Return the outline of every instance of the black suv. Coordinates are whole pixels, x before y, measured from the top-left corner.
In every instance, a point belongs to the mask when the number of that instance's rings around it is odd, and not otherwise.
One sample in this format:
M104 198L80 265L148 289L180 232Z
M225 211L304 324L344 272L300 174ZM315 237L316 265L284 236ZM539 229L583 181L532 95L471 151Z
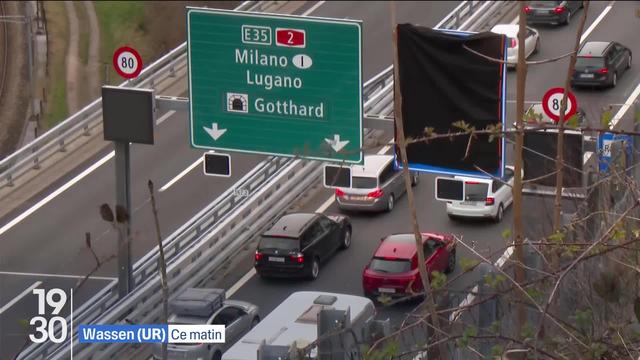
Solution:
M627 69L631 67L632 57L631 50L624 46L616 42L586 42L580 49L578 53L573 76L571 82L571 86L606 86L615 87L619 76Z
M313 280L318 276L321 262L327 260L338 248L347 249L351 243L351 224L349 218L345 216L327 216L317 213L292 213L283 216L268 230L261 235L260 241L255 253L255 270L261 277L272 276L296 277L303 276Z
M532 1L524 9L527 15L527 23L558 24L568 24L573 14L579 9L583 7L583 1Z

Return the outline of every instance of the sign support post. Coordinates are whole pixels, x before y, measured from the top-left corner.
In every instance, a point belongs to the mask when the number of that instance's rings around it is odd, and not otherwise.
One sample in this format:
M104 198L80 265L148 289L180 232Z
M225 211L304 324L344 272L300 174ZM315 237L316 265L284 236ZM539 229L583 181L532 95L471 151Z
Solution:
M117 252L118 264L118 285L119 297L122 298L128 294L133 288L131 252L130 230L131 218L131 194L130 187L131 182L130 169L130 146L129 142L123 141L114 141L115 151L116 198L116 214L119 209L124 209L125 217L123 222L117 221L118 231L118 248Z
M113 141L115 150L115 171L116 193L115 224L118 234L117 249L118 275L118 287L119 299L123 298L133 290L134 286L132 275L131 236L132 211L131 200L131 179L130 142L154 145L155 106L154 101L155 97L153 89L135 89L107 86L102 86L103 127L104 139L108 141ZM135 78L142 70L142 61L136 50L128 47L121 47L114 53L113 62L114 67L123 78Z

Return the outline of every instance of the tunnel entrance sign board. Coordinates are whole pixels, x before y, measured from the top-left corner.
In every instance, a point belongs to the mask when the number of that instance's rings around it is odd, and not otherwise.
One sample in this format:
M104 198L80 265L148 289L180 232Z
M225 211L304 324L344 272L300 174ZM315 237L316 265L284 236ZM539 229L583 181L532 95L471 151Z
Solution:
M187 15L190 112L190 134L192 147L284 156L296 156L312 159L358 163L362 161L362 91L361 21L339 20L193 8L187 8Z

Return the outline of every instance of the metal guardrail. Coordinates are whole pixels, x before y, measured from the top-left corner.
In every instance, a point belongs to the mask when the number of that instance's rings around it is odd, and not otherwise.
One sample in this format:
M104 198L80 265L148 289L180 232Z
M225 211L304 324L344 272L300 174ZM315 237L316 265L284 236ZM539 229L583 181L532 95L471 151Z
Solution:
M321 163L317 161L306 161L271 157L261 163L238 183L250 183L256 177L261 177L254 187L256 194L250 198L238 199L231 195L231 188L163 242L166 252L171 287L176 294L182 288L196 285L207 278L227 260L228 256L233 254L281 212L296 198L302 194L321 177ZM95 296L76 311L75 318L76 323L121 323L125 319L138 323L149 323L159 319L160 300L159 282L151 278L157 271L157 248L136 263L134 276L137 287L131 294L121 301L117 300L117 292L113 283ZM383 109L386 114L391 112L392 98L389 94L392 83L391 66L364 84L365 114L375 109ZM32 344L18 359L62 359L68 356L68 348L62 348L57 344ZM116 344L77 344L77 358L106 358L116 353L123 346ZM287 188L286 192L275 194L282 187ZM203 256L210 253L218 255L211 257Z
M247 202L252 203L254 196L247 198L234 194L234 188L246 189L252 194L266 191L272 197L281 188L287 188L287 197L299 197L308 187L300 188L299 184L315 183L321 176L321 163L317 161L304 161L288 158L268 157L229 189L163 241L163 246L169 274L174 269L172 265L180 262L194 249L208 248L201 238L212 231L226 233L224 226L226 220ZM74 323L105 323L101 316L119 305L117 282L112 282L80 307L74 311ZM123 302L134 308L141 306L135 299L145 299L147 295L138 295L144 289L144 284L149 283L151 277L158 274L158 249L154 248L135 264L133 277L136 288ZM59 350L60 344L33 344L22 353L19 359L38 359L51 358ZM363 92L373 99L365 102L365 109L371 108L380 97L368 90L373 86L379 91L386 89L385 84L376 80L365 83ZM273 178L284 172L287 183L273 182ZM284 201L279 208L267 207L278 214L289 203ZM293 169L304 166L305 172L297 172ZM199 255L190 259L194 261L200 259ZM184 287L184 282L178 282L180 288ZM263 206L262 201L258 200L258 206ZM174 293L180 290L170 287ZM245 214L253 212L251 207ZM230 229L236 228L234 222ZM154 292L158 293L159 289L154 288ZM183 270L177 269L178 275ZM255 234L253 231L245 234ZM270 184L274 188L267 188ZM296 167L291 169L293 163ZM131 315L127 319L132 320Z
M15 180L20 178L34 169L38 169L53 156L61 152L67 152L67 145L83 137L91 135L102 123L101 113L102 115L101 98L98 98L48 131L0 161L0 188L7 186L13 186ZM153 88L156 84L168 78L173 78L178 70L186 67L186 41L148 66L144 68L138 77L122 82L118 87L131 87L138 88L149 87ZM245 1L234 10L250 11L261 10L278 1Z

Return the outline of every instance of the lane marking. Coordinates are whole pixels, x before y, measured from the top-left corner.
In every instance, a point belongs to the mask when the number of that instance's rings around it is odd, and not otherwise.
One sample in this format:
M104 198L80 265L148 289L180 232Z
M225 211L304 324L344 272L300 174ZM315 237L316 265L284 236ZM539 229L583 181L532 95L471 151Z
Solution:
M0 309L0 315L10 308L12 306L19 301L25 296L32 292L32 290L36 288L42 284L42 282L40 281L35 281L31 286L26 289L21 293L14 298L4 306Z
M633 104L638 96L640 95L640 84L638 84L638 85L634 90L629 97L624 103L624 104L615 115L612 120L611 123L611 128L614 128L617 123L622 119L625 114Z
M323 0L324 1L319 1L313 6L302 14L302 16L306 16L313 12L314 11L325 3L325 1Z
M203 159L204 158L200 157L180 173L159 189L159 192L163 192L168 189L178 181L201 163Z
M170 110L168 111L156 121L156 125L159 125L174 114L177 112L174 110Z
M583 34L580 40L580 43L582 43L586 40L589 35L597 26L604 18L612 8L613 4L613 2L606 7L603 11L594 21L589 27Z
M16 217L0 228L0 236L9 230L42 207L78 182L114 157L116 151L112 151L69 181L56 190ZM176 112L171 110L158 119L158 124L164 121Z
M478 285L475 285L471 290L467 297L458 305L458 309L459 308L467 306L472 303L479 289ZM495 263L494 266L501 268L511 256L513 252L513 246L509 246L502 255ZM450 322L456 321L459 316L463 311L459 309L455 311L450 315Z
M114 157L116 151L112 151L68 182L50 194L22 213L0 228L0 236L6 232L26 218L45 205L59 195L74 185L99 167Z
M22 272L0 271L0 275L28 276L39 277L65 278L76 279L82 279L86 276L78 275L54 274L53 274ZM96 280L113 281L118 279L113 277L91 276L90 275L89 279Z
M231 297L234 294L252 277L256 274L256 270L252 267L247 273L230 288L227 292L227 297Z

